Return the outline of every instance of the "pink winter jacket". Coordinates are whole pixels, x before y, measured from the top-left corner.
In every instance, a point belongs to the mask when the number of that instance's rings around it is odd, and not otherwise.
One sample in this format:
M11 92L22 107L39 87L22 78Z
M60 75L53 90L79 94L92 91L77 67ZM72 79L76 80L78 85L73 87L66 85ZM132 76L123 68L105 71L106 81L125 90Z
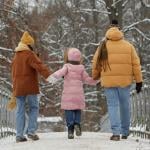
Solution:
M59 78L64 77L64 82L62 96L61 104L61 108L65 110L69 110L84 109L85 107L85 98L84 94L83 85L84 83L92 85L96 85L97 81L93 80L88 74L85 70L84 66L83 65L79 65L65 64L62 69L59 70L54 73L53 76L58 79Z

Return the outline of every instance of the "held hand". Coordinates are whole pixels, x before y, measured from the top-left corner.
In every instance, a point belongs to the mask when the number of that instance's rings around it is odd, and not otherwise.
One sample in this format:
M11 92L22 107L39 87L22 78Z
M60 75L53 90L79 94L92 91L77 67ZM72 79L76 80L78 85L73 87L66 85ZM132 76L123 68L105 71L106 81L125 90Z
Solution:
M100 80L96 80L96 84L99 84L100 82Z
M101 81L100 80L96 80L96 86L101 86Z
M100 84L100 80L94 80L96 81L96 85Z
M140 93L142 88L142 82L138 82L140 83L136 83L136 89L137 93Z
M55 84L57 81L57 79L53 76L51 75L45 80L52 84Z

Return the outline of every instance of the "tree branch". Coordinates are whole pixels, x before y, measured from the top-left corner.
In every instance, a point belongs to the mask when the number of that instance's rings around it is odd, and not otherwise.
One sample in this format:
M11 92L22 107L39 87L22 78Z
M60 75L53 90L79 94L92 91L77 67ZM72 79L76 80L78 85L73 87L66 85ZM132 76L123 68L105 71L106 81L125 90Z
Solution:
M150 4L146 4L143 0L140 0L140 1L142 5L143 6L149 8L150 8Z
M13 52L13 50L11 49L6 48L2 47L0 47L0 50L11 52Z
M142 31L135 27L131 28L130 29L130 30L134 30L138 32L142 37L149 41L150 41L150 37L147 37Z
M145 19L134 23L128 26L125 26L123 29L124 32L126 32L135 26L141 23L145 22L149 22L150 24L150 19L146 18Z
M104 11L100 11L96 9L82 9L75 12L94 12L106 14L111 14L111 12Z
M123 0L119 0L117 1L116 1L110 6L115 7L116 5L117 4Z
M127 0L123 2L122 7L126 7L125 6L128 2L130 0Z
M106 4L104 0L98 0L98 2L102 3L105 7L106 5Z

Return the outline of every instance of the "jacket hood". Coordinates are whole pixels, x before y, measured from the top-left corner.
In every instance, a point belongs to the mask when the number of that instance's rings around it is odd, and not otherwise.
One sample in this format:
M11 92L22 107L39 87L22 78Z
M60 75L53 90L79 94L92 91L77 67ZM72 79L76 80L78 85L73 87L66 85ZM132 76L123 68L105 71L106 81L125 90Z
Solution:
M25 44L21 42L20 42L16 48L15 51L16 52L27 50L30 50L30 48Z
M115 41L119 40L123 38L123 34L117 27L113 27L109 29L106 33L105 37L110 40Z

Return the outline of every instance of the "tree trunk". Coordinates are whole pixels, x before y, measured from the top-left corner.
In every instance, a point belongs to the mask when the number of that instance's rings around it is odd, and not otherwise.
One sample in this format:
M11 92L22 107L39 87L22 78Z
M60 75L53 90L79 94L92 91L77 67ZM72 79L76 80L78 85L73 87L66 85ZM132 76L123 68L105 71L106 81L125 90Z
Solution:
M123 7L122 8L123 0L118 1L120 0L105 0L107 10L109 10L107 11L111 13L107 16L109 16L110 23L113 19L117 19L120 27L122 28L122 17L123 13L122 15L123 11L122 13Z
M97 95L98 103L97 101L97 106L100 106L101 108L101 115L104 115L107 111L106 102L102 96L102 88L99 83L98 85L97 83L96 90L98 91ZM93 42L98 43L99 41L99 36L98 31L99 27L98 22L98 15L99 13L95 11L93 11L93 26L95 33L95 41ZM91 6L93 10L96 9L97 9L96 6L96 0L92 0L90 1L91 5Z
M93 26L95 33L95 43L98 43L98 13L94 11L93 12ZM96 9L96 0L92 0L90 1L91 5L91 6L93 10Z

